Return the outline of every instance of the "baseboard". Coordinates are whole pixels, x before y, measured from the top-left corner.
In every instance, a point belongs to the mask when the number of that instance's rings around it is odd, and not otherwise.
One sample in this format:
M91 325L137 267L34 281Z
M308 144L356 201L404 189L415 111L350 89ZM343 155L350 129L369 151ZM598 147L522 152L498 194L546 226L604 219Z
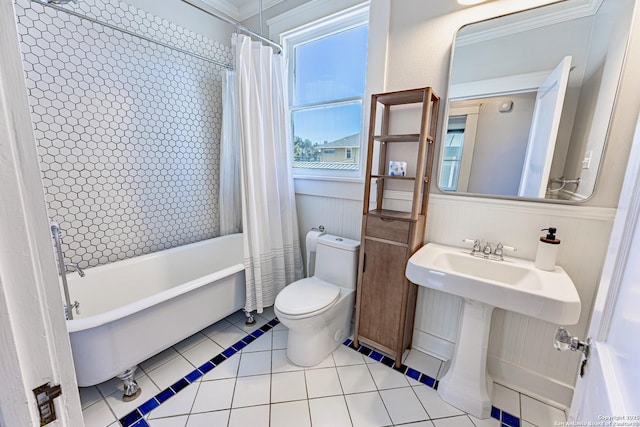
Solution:
M574 388L571 386L527 369L489 355L488 354L487 359L488 370L494 381L543 402L564 410L570 406L573 394Z

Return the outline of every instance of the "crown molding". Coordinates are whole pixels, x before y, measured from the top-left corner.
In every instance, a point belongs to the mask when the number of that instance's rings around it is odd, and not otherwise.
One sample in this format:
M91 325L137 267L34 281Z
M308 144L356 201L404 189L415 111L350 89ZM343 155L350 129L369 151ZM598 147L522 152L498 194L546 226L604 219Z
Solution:
M549 5L537 8L540 12L529 18L518 20L498 27L487 29L456 37L456 46L462 46L477 43L526 31L533 30L568 21L595 15L604 0L577 0L573 2L569 1L565 2L568 6L560 10L557 10ZM506 17L514 16L518 14L513 14Z
M234 20L241 22L255 15L259 14L258 6L258 2L248 1L243 2L241 5L237 5L230 1L226 0L200 0L204 3L223 13ZM263 11L268 9L284 1L285 0L263 0Z

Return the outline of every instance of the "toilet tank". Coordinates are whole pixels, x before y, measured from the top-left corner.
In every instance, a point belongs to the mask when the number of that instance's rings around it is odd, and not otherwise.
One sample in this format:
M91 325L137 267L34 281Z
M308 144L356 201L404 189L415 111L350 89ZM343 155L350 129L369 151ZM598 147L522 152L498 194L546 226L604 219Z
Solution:
M315 272L314 276L337 286L352 289L356 289L358 259L360 242L354 240L332 235L326 234L317 239L317 246Z

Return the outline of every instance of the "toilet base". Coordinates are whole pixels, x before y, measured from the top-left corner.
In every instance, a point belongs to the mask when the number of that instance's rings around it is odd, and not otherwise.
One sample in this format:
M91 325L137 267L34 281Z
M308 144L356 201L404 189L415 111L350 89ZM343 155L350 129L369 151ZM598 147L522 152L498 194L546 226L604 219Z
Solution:
M325 312L310 317L298 319L289 318L276 310L279 319L282 324L289 328L286 354L288 359L294 364L303 367L310 367L318 364L339 347L350 334L351 330L351 321L355 300L355 292L344 289L339 300Z

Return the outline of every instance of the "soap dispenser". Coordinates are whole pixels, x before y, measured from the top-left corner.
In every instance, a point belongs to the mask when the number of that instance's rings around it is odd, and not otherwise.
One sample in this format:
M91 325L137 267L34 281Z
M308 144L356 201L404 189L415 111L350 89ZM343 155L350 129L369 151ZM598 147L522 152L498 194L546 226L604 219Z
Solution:
M555 237L556 228L550 227L550 228L540 230L543 231L548 231L546 237L540 237L540 239L535 260L535 266L541 270L552 271L555 269L556 261L559 245L561 241Z

